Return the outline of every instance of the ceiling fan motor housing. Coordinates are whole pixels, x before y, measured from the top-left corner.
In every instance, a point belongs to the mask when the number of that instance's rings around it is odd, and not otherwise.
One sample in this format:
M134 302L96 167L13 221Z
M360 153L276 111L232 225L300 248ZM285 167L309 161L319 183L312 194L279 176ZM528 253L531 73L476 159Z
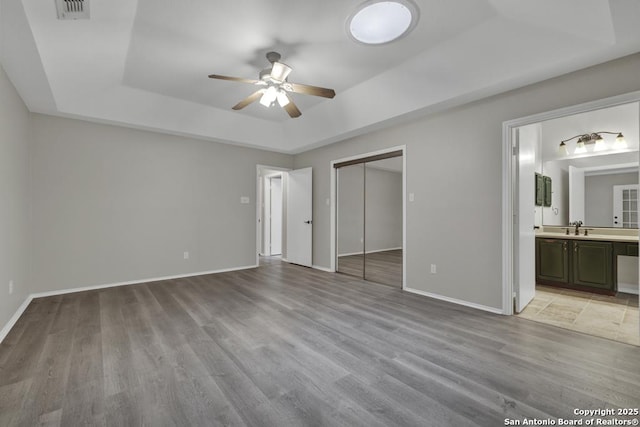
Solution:
M271 51L266 54L266 56L267 60L271 63L277 62L281 59L281 55L277 52Z

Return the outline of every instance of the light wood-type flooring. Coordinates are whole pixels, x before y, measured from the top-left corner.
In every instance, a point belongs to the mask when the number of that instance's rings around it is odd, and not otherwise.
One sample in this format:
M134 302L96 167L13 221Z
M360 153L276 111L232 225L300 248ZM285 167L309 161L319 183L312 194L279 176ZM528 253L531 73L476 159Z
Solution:
M339 272L361 278L365 277L368 281L400 288L402 287L402 276L403 252L400 248L399 250L394 250L375 252L364 255L354 255L340 256L338 259L338 264L337 268Z
M640 323L638 303L638 295L620 293L615 296L610 296L548 286L537 285L535 297L519 315L524 318L606 338L640 346Z
M574 409L636 408L640 405L640 353L636 347L522 319L491 314L351 278L273 261L256 269L83 292L34 300L0 347L0 426L213 426L217 425L284 426L502 426L506 419L574 417Z

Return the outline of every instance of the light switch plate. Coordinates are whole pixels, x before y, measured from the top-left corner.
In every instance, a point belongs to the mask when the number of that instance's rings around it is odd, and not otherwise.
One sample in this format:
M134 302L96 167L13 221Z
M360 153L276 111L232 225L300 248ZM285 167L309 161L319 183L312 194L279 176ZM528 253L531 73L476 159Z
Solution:
M409 200L410 202L414 202L415 200L415 194L413 193L409 193Z

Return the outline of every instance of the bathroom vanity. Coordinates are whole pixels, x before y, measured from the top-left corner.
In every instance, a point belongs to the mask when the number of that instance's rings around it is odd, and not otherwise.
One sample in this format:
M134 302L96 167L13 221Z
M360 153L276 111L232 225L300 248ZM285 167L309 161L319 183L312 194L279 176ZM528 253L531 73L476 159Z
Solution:
M537 283L612 295L617 294L617 257L621 255L638 257L638 230L597 228L588 229L587 236L582 228L579 235L575 235L573 227L549 227L545 226L536 232L536 279Z

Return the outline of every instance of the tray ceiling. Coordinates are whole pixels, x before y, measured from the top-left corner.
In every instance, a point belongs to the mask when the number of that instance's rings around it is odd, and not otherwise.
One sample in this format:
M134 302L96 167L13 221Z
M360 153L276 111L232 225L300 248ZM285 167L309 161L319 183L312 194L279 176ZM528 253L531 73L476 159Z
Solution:
M218 2L191 0L187 2L160 2L156 0L91 0L91 20L58 21L53 1L30 0L14 1L2 0L2 64L31 111L110 123L292 153L337 141L393 123L405 116L473 100L640 51L639 2L628 0L539 0L535 2L506 0L417 0L421 21L408 37L383 46L364 46L351 41L345 30L346 19L362 0L307 2L289 0ZM278 106L267 109L256 103L239 112L230 108L256 89L251 85L208 79L211 73L253 78L268 64L263 54L272 49L283 53L282 61L292 67L291 81L336 89L337 96L332 100L296 94L292 97L304 115L292 121Z

